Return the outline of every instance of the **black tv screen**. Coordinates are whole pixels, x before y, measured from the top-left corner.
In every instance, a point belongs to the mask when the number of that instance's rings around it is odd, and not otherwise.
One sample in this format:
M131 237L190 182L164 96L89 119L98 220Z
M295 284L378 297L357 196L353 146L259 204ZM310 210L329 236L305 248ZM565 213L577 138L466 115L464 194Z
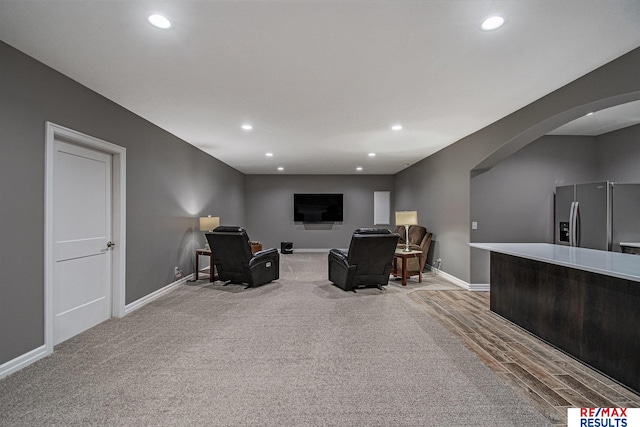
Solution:
M294 221L299 222L343 222L343 194L294 194Z

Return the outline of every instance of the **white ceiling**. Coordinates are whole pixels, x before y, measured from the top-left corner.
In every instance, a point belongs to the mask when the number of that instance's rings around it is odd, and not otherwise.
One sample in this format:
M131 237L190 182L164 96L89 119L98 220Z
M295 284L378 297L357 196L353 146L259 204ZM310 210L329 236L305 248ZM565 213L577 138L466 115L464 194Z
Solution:
M393 174L473 132L480 129L640 45L640 0L366 0L243 0L210 1L0 0L0 40L4 41L247 174ZM506 18L505 26L491 33L479 30L482 19L498 12ZM146 22L148 14L163 12L174 24L170 30L159 30ZM239 127L250 122L255 129L246 132ZM391 131L390 126L397 123L404 125L401 131Z

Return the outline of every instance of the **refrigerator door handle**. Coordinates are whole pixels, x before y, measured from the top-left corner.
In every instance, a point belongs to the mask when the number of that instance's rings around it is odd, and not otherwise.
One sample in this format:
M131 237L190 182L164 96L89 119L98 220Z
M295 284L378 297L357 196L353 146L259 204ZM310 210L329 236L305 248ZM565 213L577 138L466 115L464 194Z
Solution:
M580 246L580 222L578 219L580 215L579 202L573 202L572 205L573 205L571 215L571 246Z
M579 241L580 232L579 227L579 202L575 202L574 204L573 223L573 246L579 246L580 242Z
M574 246L574 210L575 202L571 202L570 212L569 221L569 246Z

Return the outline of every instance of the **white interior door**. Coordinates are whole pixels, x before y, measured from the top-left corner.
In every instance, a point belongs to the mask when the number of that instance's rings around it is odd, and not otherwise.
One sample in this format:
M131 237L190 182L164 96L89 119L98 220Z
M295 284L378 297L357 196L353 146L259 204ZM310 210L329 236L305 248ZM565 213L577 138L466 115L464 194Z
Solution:
M53 346L111 317L111 251L108 246L111 238L112 210L112 155L65 142L55 139L53 189L53 226L54 254L53 277Z

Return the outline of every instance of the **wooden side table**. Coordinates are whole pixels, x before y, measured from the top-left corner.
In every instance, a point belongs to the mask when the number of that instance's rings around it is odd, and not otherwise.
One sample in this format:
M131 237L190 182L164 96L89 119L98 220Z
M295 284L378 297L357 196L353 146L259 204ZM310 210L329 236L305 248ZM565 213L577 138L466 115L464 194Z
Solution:
M195 271L195 279L196 281L200 279L200 274L203 273L208 275L210 283L211 282L215 281L214 268L214 261L213 256L211 251L206 249L196 249ZM200 268L200 256L208 256L210 260L209 267Z
M423 255L422 251L414 250L409 251L405 251L402 249L397 249L394 254L394 267L392 273L396 278L398 276L397 271L397 263L398 259L401 259L402 271L401 277L403 286L406 286L407 280L410 275L407 270L407 259L412 258L418 258L420 262ZM422 283L422 271L418 271L419 279L419 283Z

